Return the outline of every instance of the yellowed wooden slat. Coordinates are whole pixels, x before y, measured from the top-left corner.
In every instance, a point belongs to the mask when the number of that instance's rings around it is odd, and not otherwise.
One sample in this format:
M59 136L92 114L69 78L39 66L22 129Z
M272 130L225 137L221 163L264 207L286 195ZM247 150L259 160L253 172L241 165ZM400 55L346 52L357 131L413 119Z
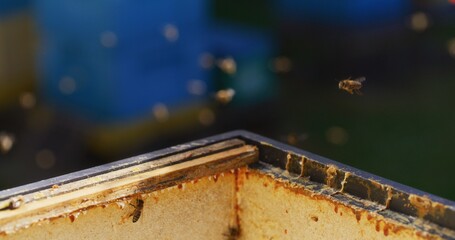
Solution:
M181 182L212 175L225 171L238 168L258 160L258 151L255 146L245 145L239 140L229 140L213 146L197 149L166 157L157 161L144 163L75 182L30 194L24 196L25 202L22 206L16 209L0 211L0 232L8 233L43 220L64 215L82 209L102 204L135 194L148 192L177 184ZM191 160L184 160L195 157Z

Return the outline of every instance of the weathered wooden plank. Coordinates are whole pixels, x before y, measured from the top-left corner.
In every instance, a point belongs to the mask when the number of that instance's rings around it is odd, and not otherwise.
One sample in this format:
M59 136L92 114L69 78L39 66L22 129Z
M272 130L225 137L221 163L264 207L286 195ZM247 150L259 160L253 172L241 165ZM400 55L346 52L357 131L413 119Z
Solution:
M0 232L11 232L37 222L70 213L82 208L86 208L101 204L138 193L145 193L177 184L181 182L212 175L225 171L241 167L258 160L258 152L256 146L246 145L240 140L234 139L162 158L156 161L143 163L63 185L56 185L50 188L22 196L22 203L20 207L12 209L8 208L0 212Z

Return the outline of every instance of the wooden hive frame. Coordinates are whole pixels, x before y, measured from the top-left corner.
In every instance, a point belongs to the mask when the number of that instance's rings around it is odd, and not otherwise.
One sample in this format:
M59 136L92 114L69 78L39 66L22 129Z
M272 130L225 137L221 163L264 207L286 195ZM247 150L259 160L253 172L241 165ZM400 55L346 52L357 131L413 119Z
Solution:
M239 239L424 239L455 239L455 203L379 177L287 145L244 131L234 131L108 164L0 192L0 239Z

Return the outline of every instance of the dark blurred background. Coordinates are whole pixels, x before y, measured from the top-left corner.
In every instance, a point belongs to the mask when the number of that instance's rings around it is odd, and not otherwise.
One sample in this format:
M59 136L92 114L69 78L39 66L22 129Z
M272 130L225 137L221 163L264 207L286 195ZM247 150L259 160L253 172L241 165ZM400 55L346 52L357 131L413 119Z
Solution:
M250 0L135 1L119 0L1 0L0 5L0 190L48 178L235 129L249 130L401 183L450 199L455 200L455 139L455 1L365 0ZM338 80L366 76L361 97L338 89Z

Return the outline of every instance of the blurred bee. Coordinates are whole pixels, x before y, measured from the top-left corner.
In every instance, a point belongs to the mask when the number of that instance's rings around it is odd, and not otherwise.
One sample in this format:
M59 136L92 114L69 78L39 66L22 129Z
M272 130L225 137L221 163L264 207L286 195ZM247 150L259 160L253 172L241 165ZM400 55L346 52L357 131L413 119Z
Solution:
M217 64L220 69L224 72L230 75L232 75L236 73L236 64L235 60L231 57L226 57L228 58L221 59L217 61Z
M366 78L364 77L360 77L353 80L349 78L350 79L341 80L339 83L339 89L345 90L351 94L355 93L359 95L363 95L362 94L360 91L360 90L362 87L362 82L366 80Z
M136 205L129 204L132 205L135 209L131 215L129 216L133 216L132 221L134 223L138 221L141 215L144 203L145 202L141 199L136 199Z
M288 143L289 144L296 146L301 144L309 138L309 135L305 133L301 134L298 134L294 132L292 132L287 135L282 136L279 138L283 141Z
M215 95L215 99L219 102L223 104L226 104L230 102L233 98L235 94L235 90L230 88L222 90L219 90Z
M5 154L9 152L13 146L14 142L15 142L15 138L13 134L11 134L4 132L0 132L0 153Z

